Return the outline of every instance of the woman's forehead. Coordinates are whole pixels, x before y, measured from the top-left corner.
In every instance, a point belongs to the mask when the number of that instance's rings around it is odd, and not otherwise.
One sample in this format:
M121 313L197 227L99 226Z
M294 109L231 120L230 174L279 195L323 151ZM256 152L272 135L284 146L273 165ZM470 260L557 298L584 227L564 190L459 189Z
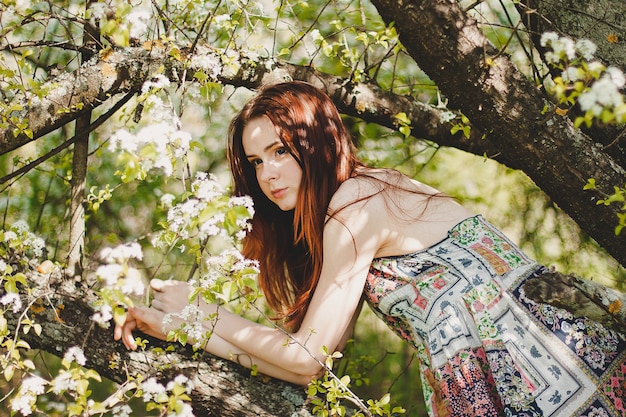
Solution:
M275 128L269 118L264 116L249 120L243 131L242 138L242 143L244 150L247 154L263 151L268 147L280 140Z

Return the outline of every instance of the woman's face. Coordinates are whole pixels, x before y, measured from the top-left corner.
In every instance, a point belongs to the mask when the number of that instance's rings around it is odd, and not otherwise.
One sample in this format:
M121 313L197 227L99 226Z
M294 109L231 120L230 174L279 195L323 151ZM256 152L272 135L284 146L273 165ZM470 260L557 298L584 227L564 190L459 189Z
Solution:
M269 119L265 117L260 117L249 121L243 131L242 140L243 149L248 160L255 168L257 181L263 193L284 212L295 208L302 176L302 170L287 148L282 143Z

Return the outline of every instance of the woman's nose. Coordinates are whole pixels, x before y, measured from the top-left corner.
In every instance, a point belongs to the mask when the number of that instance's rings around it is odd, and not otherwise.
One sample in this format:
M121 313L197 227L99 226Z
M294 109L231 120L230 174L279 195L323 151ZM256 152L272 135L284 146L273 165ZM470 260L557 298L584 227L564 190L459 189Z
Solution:
M278 178L279 171L278 167L276 163L272 161L267 161L269 162L264 163L262 167L261 178L262 181L266 181L267 182L274 180Z

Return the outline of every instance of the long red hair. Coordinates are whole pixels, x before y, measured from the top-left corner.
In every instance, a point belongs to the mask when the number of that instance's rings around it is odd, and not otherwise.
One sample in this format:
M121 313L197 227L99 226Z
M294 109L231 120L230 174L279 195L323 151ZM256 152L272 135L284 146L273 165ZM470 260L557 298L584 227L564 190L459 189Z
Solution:
M328 208L332 196L344 181L355 175L356 168L364 165L356 157L351 139L335 105L325 93L308 83L295 81L270 85L263 88L243 108L230 124L227 154L234 182L234 195L248 195L254 200L255 214L252 220L252 229L244 241L243 255L260 262L259 284L265 295L268 305L283 319L286 329L295 330L300 326L321 273L323 260L322 245L323 231ZM243 132L248 122L259 117L267 117L276 129L277 135L302 168L303 174L295 209L288 212L282 211L263 194L257 181L255 169L247 159L242 144Z

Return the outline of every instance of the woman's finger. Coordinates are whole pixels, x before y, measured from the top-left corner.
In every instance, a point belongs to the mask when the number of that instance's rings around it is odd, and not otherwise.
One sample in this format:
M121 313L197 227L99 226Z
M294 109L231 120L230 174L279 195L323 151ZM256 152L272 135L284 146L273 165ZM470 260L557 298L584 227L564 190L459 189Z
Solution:
M179 282L177 281L167 280L163 280L156 278L155 278L150 281L150 285L153 290L158 291L163 291L167 287L173 285L172 283Z
M155 279L150 280L150 288L155 291L157 292L161 291L162 285L162 280L158 279L155 278Z
M163 280L155 278L150 281L150 287L156 291L164 291L169 288L182 287L189 288L189 283L184 281L172 280Z
M131 322L127 320L123 325L116 324L114 330L114 340L120 340L122 336L124 328L126 325L126 323L130 323ZM135 324L133 319L133 324Z
M147 307L137 307L132 309L133 311L133 315L136 317L139 330L147 334L164 340L166 336L163 331L163 319L165 315L164 313L156 309Z
M120 338L127 349L131 350L135 350L137 347L134 341L134 338L132 333L137 327L137 323L135 319L128 320L120 327L119 334L118 338Z

